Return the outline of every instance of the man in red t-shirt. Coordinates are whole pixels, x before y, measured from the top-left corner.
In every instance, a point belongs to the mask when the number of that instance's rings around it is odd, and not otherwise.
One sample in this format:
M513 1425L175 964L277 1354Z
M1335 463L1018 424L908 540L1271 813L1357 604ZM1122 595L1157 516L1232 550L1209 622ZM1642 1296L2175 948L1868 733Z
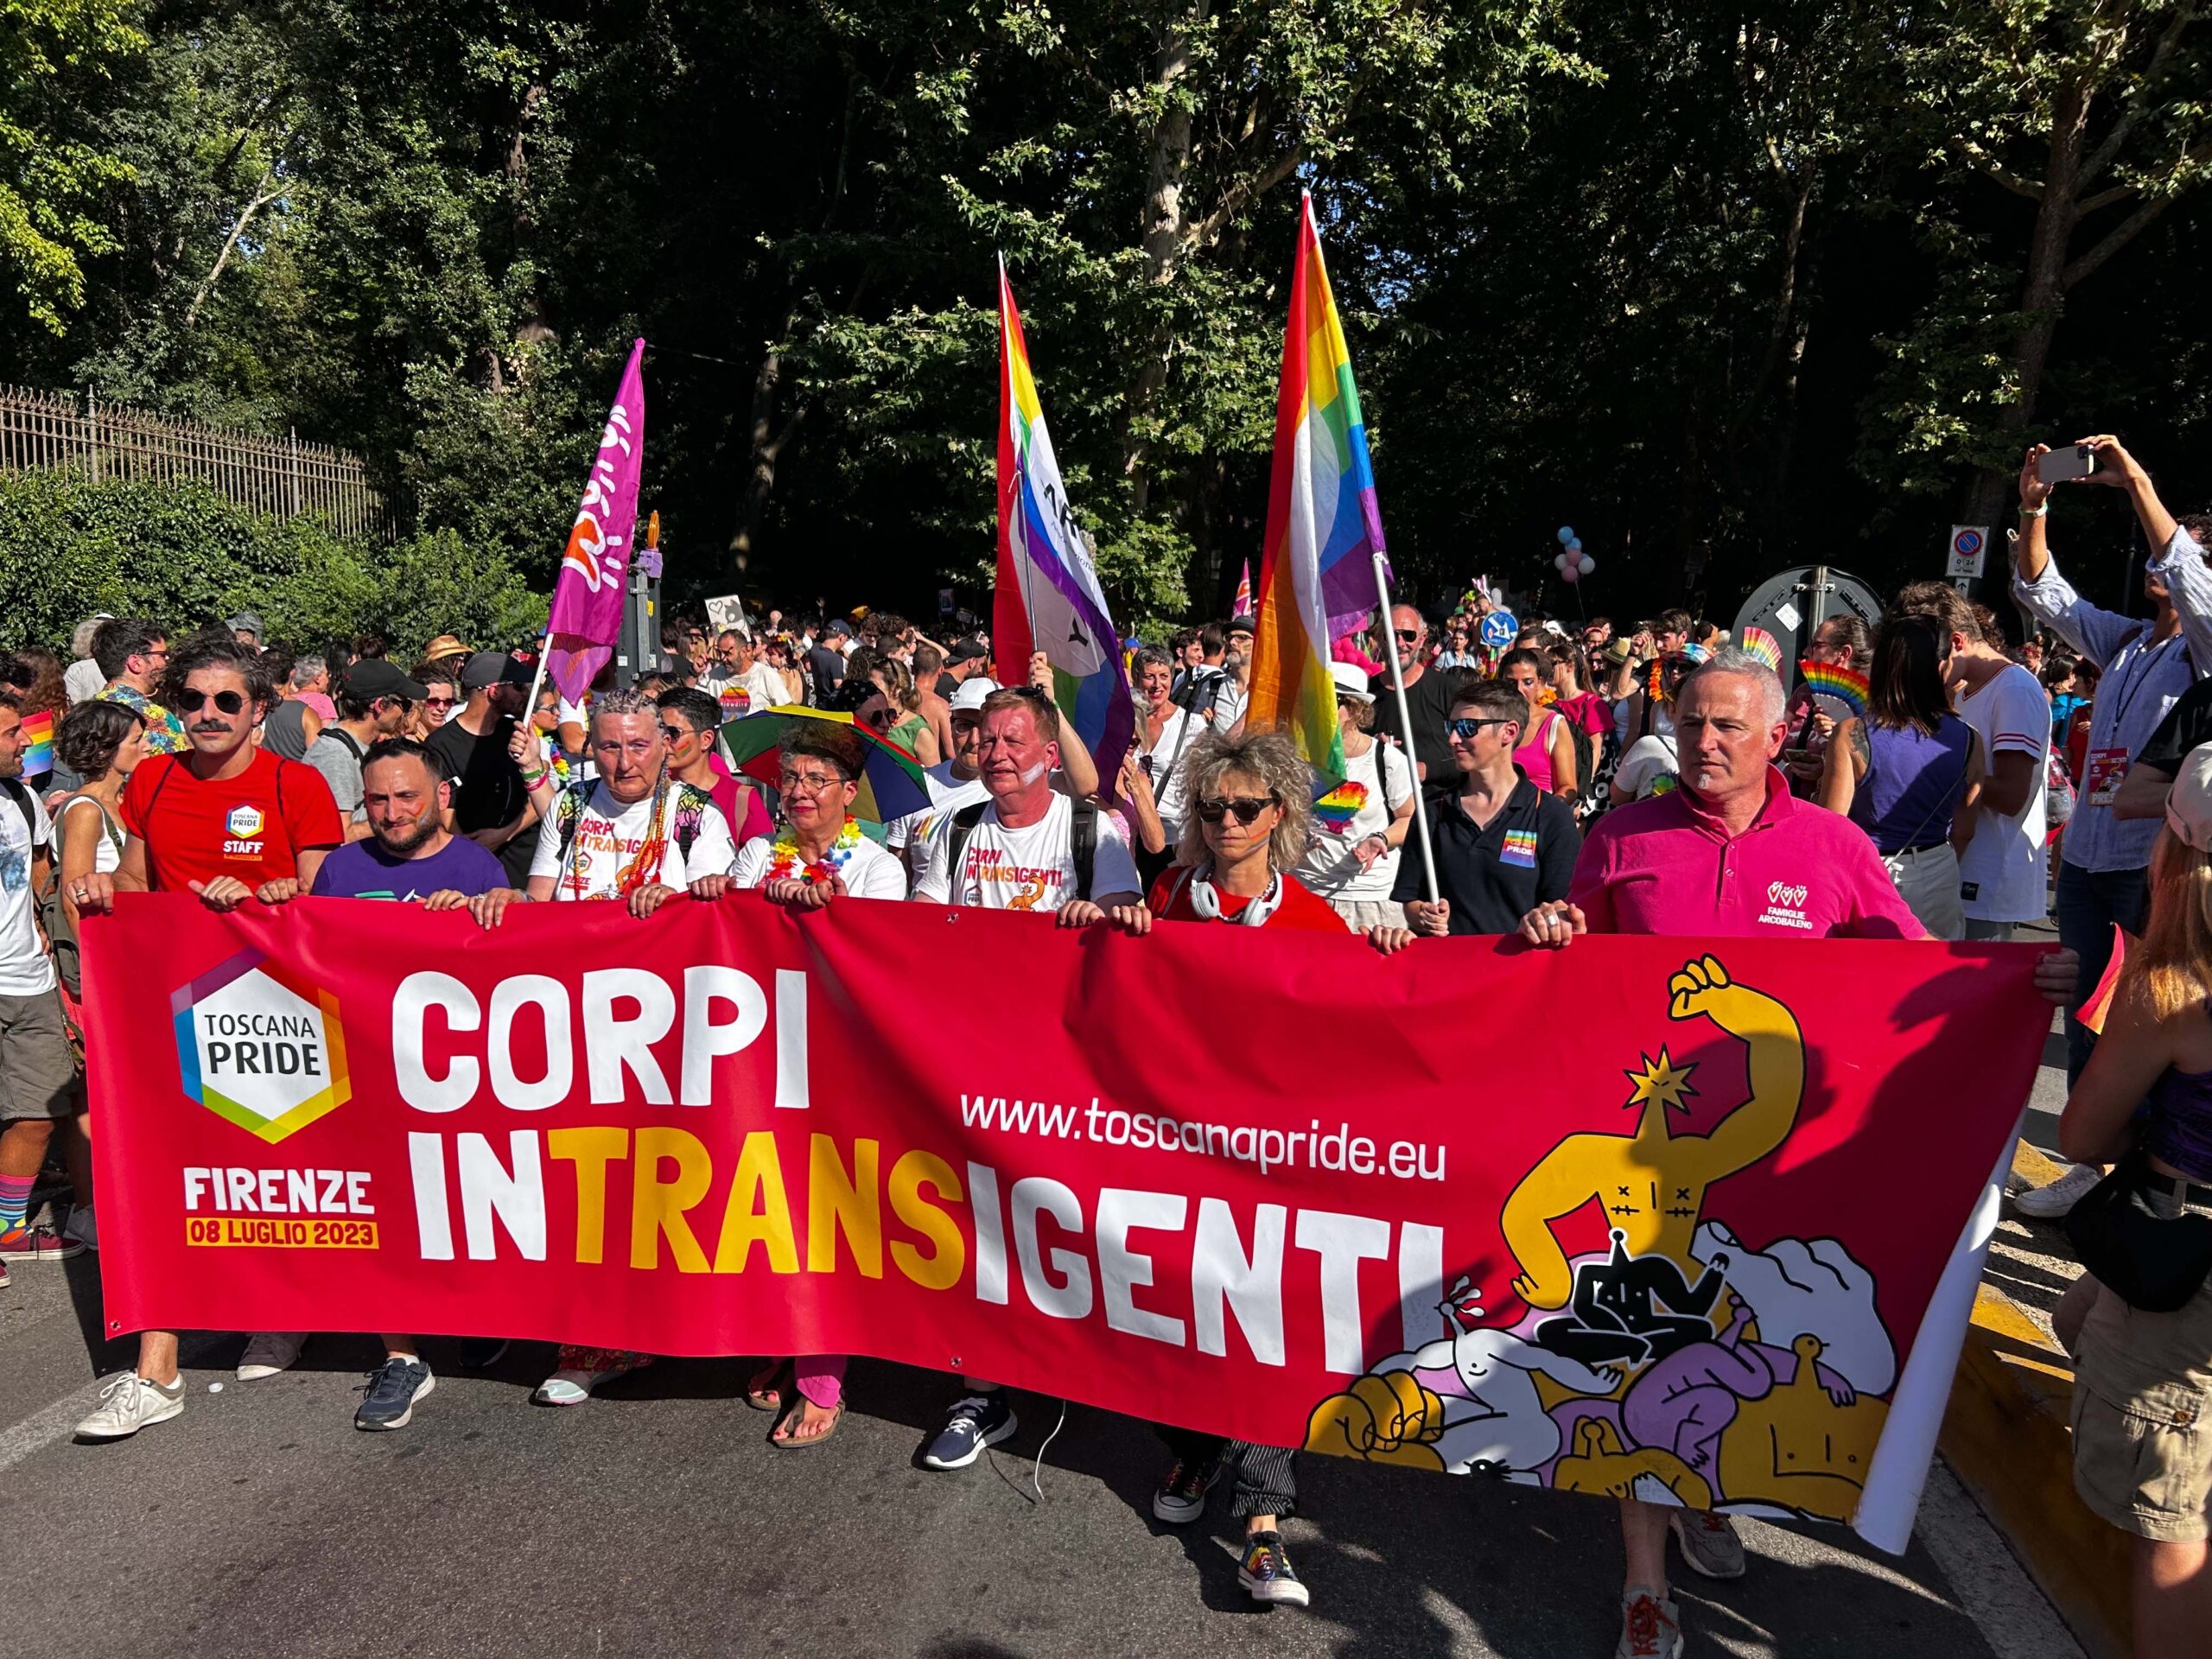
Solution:
M325 855L345 840L345 829L328 785L315 770L256 747L252 735L272 701L272 687L258 656L219 634L189 640L172 654L162 699L183 721L193 747L183 754L152 758L139 766L124 796L121 814L129 834L117 871L81 876L71 894L81 912L110 913L117 892L189 890L211 908L226 912L278 880L310 884ZM95 1411L76 1427L79 1438L111 1440L179 1414L184 1404L175 1332L142 1332L137 1366L108 1381ZM290 1332L255 1336L239 1368L241 1377L262 1376L288 1366L299 1344Z

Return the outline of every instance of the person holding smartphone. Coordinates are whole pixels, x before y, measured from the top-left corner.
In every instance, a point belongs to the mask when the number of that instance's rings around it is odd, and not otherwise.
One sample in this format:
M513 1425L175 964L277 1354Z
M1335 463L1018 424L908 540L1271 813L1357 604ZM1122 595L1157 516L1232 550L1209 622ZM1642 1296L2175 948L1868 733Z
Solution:
M2140 935L2148 909L2148 867L2158 826L2155 819L2129 819L2116 810L2136 758L2199 675L2212 671L2212 573L2205 569L2202 549L2161 505L2146 474L2112 435L2098 435L2082 442L2097 458L2096 469L2075 480L2127 490L2145 536L2158 555L2145 566L2142 589L2156 610L2149 621L2092 606L2062 575L2048 545L2047 513L2056 480L2047 476L2050 447L2039 444L2026 451L2019 475L2020 529L2014 545L2014 600L2102 673L2094 705L2078 802L2063 835L2056 906L2060 940L2081 955L2083 993L2101 981L2109 957L2113 925ZM2100 1177L2094 1166L2083 1166L2014 1200L2023 1213L2043 1217L2063 1216ZM2069 1083L2078 1079L2096 1040L2069 1006L2066 1019Z

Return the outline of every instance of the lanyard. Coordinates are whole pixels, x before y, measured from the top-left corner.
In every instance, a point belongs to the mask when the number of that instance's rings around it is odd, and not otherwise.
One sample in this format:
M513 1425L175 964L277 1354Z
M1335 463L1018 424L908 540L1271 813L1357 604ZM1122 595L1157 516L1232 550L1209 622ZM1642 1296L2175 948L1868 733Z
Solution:
M2183 638L2178 631L2152 650L2139 658L2136 671L2129 676L2120 695L2117 697L2111 736L2119 742L2121 727L2133 702L2169 648Z

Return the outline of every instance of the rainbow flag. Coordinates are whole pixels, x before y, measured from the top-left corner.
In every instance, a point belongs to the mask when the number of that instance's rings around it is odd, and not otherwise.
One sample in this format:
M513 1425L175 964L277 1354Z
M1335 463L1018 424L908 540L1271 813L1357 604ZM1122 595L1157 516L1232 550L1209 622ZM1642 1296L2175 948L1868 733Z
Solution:
M1344 759L1330 667L1332 645L1376 607L1372 557L1385 547L1365 431L1344 334L1326 274L1309 194L1302 201L1279 392L1274 462L1255 623L1255 662L1248 721L1255 728L1286 728L1325 781L1344 778Z
M55 721L52 710L22 715L20 726L23 745L20 757L20 772L25 778L40 778L51 772L54 764L54 738Z
M1000 265L1001 399L997 467L998 531L994 645L1008 683L1026 683L1031 656L1042 650L1053 672L1055 702L1088 747L1103 779L1116 777L1134 732L1135 706L1119 636L1113 626L1086 543L1071 512L1058 469L1033 378L1019 315L1001 260Z

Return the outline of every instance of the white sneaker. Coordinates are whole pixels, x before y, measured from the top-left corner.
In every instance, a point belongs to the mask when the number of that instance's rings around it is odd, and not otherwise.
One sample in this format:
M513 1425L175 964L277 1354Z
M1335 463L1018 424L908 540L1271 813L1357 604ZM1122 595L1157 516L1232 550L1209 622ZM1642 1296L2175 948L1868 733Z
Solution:
M77 1424L74 1432L80 1440L107 1440L130 1437L143 1427L175 1417L184 1409L185 1384L181 1376L171 1385L159 1385L125 1370L111 1378L102 1389L96 1410Z
M2013 1205L2019 1213L2034 1218L2052 1219L2064 1217L2082 1198L2103 1178L2103 1171L2094 1164L2076 1164L2059 1179L2041 1187L2030 1189L2013 1197Z
M74 1240L96 1253L99 1248L94 1211L91 1205L80 1205L71 1208L62 1230L65 1238Z
M259 1380L285 1370L296 1363L303 1347L307 1332L264 1332L251 1336L238 1366L236 1375L240 1381Z

